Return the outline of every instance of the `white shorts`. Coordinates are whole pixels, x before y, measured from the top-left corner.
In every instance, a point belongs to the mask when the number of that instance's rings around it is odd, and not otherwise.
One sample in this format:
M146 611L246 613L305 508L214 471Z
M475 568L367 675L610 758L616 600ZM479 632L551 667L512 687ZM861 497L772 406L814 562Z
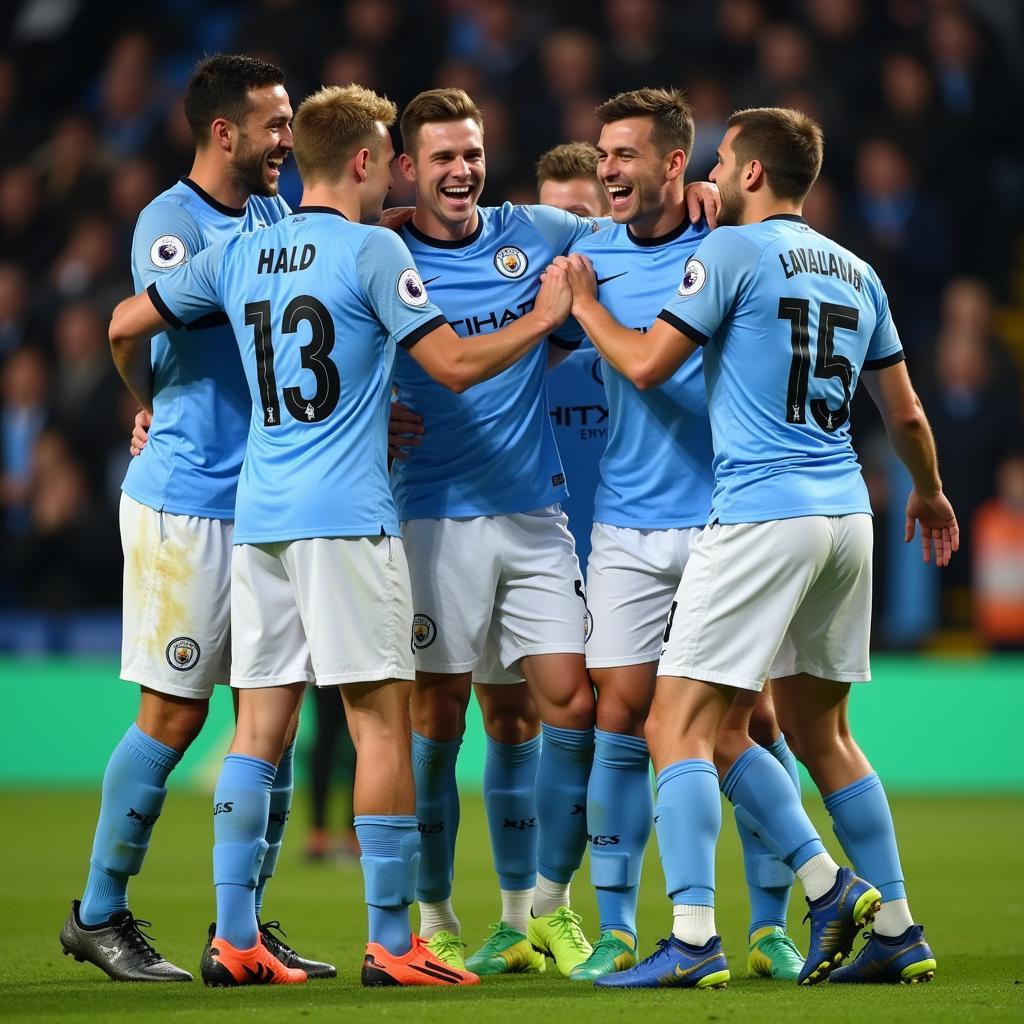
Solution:
M701 532L699 528L644 530L595 523L592 532L592 546L587 575L587 599L593 622L592 633L587 645L586 658L588 668L605 668L657 662L661 653L669 612L683 573L692 538Z
M209 699L215 683L227 683L230 669L230 568L233 522L157 511L121 493L119 519L124 558L121 678L164 694L198 700Z
M867 513L834 517L813 516L750 524L717 525L706 528L691 544L690 556L674 603L658 674L690 678L760 692L766 679L804 673L844 683L870 680L869 652L871 588L872 521Z
M412 612L407 565L400 537L307 538L281 543L235 546L232 562L232 687L261 688L304 682L325 686L415 677L409 638Z
M491 675L496 664L510 670L525 656L552 653L584 653L588 616L580 571L566 517L557 504L527 513L454 519L415 519L402 524L403 534L408 549L414 608L413 639L417 670L451 674L473 671L481 664L489 639L494 649L488 659ZM504 679L480 680L515 682L519 677L507 672Z

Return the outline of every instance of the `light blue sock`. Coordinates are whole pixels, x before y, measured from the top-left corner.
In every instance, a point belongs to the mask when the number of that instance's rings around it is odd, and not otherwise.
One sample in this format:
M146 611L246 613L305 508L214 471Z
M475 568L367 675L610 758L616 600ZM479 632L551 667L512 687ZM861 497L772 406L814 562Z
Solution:
M411 932L409 906L415 896L417 872L420 860L420 836L416 817L409 815L358 815L354 820L356 834L359 841L369 924L369 941L380 944L393 955L400 956L411 948Z
M587 816L591 847L590 856L591 878L596 890L601 932L613 930L627 931L636 939L636 918L637 900L645 848L653 825L654 803L649 771L650 764L647 746L642 738L595 729L594 761L588 785Z
M127 909L127 886L129 877L140 872L154 825L161 812L166 795L165 783L170 773L180 760L181 753L149 736L133 723L111 754L103 777L101 804L90 861L90 869L80 908L80 918L84 925L100 925L114 913Z
M883 902L907 898L891 812L884 790L876 773L871 774L831 794L824 799L824 804L832 819L834 831L857 873L879 889Z
M748 935L764 927L779 927L785 929L790 895L795 876L789 867L780 861L756 833L751 831L737 816L736 825L741 841L751 914ZM800 793L800 782L797 762L781 733L776 741L764 747L786 770L798 794Z
M255 890L267 845L264 837L267 830L271 788L276 774L276 766L270 762L238 754L230 754L225 757L214 795L214 843L213 858L217 908L217 935L239 949L249 949L257 944L258 928L255 907Z
M722 791L735 807L737 819L758 836L776 856L794 871L813 856L826 850L802 806L800 798L784 768L765 748L755 745L746 750L734 763L722 781Z
M285 750L278 765L271 791L268 821L265 838L268 848L262 864L255 894L255 903L257 918L261 915L264 892L268 881L275 872L291 807L293 795L293 761L295 746L294 740Z
M503 744L488 736L483 778L484 798L495 867L501 888L505 890L522 890L531 888L535 885L538 838L536 794L537 771L540 759L541 739L540 735L521 744Z
M714 907L715 850L721 825L721 805L717 771L712 763L698 759L686 759L668 766L656 776L657 798L654 818L667 892L673 904Z
M765 747L787 771L798 794L802 793L799 770L797 759L788 746L784 735L780 733L779 737L772 743Z
M416 793L416 814L421 841L420 852L420 866L416 896L422 902L439 902L450 898L454 868L454 852L460 817L459 798L455 773L456 762L461 741L435 741L414 732L412 736L412 762Z
M593 728L581 730L561 728L542 724L542 746L537 778L538 856L537 871L549 880L564 884L569 883L582 861L587 842L586 804L588 782L594 755L594 732Z

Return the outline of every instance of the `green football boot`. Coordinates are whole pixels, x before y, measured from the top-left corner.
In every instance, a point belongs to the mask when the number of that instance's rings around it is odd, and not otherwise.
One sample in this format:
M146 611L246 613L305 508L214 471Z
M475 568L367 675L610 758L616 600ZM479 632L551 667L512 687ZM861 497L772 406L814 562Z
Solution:
M444 930L439 930L429 940L425 940L426 948L430 950L438 960L459 971L466 971L467 967L463 957L462 950L468 948L468 944L458 936Z
M481 976L516 973L544 972L546 966L543 954L533 949L526 935L512 928L502 921L489 927L493 933L481 947L466 960L466 968Z
M637 961L635 947L630 944L631 937L624 931L610 930L602 933L588 959L572 970L569 976L571 981L594 981L600 977L633 967Z
M581 928L582 918L564 906L558 908L554 913L530 918L528 926L528 939L534 948L554 959L556 966L562 975L568 977L574 968L586 961L593 951Z
M769 926L755 931L750 937L747 965L749 975L774 980L797 980L804 965L804 959L793 941L782 928Z

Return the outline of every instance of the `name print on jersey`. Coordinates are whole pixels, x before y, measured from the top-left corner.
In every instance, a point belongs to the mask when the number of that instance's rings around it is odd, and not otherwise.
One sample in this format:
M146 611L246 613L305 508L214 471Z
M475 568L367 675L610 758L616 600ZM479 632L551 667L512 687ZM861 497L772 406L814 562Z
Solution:
M307 243L301 247L301 255L299 255L299 247L260 249L257 270L257 274L270 273L282 273L293 272L307 269L314 262L316 255L316 249L313 244Z

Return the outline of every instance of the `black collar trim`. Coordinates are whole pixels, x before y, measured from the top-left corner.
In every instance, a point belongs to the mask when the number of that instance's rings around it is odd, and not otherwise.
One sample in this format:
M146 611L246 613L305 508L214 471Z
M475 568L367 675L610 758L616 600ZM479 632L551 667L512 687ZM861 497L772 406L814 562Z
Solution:
M206 203L217 211L227 216L236 217L243 217L247 211L244 205L241 209L228 206L220 202L207 192L193 180L187 176L181 176L180 181L191 189Z
M677 227L662 235L649 238L643 238L635 235L627 224L627 236L633 244L643 247L657 247L673 241L678 238L691 226L689 220L685 217Z
M787 214L778 214L767 217L761 222L766 222L776 220L783 220L806 224L805 220L801 215Z
M476 242L482 233L483 219L478 212L478 225L470 235L462 239L453 240L436 238L428 235L416 228L411 219L404 225L411 235L423 244L442 249L460 249L471 245Z
M348 219L342 212L333 207L316 205L305 205L294 208L292 215L300 214L317 213L329 214L338 216L347 221Z

